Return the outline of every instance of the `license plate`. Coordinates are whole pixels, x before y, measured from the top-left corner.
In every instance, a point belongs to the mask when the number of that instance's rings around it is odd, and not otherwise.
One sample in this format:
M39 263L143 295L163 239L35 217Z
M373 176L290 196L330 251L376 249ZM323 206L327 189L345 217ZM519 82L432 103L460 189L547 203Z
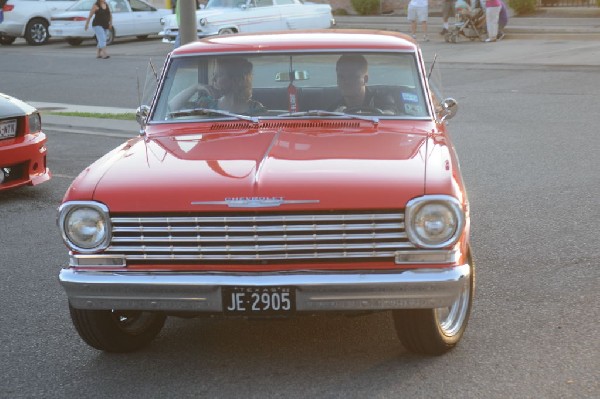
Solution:
M222 296L223 310L225 314L236 315L285 315L295 312L296 305L295 300L295 290L291 287L222 287Z
M12 138L16 136L17 125L17 121L15 120L7 120L3 121L0 121L0 139Z

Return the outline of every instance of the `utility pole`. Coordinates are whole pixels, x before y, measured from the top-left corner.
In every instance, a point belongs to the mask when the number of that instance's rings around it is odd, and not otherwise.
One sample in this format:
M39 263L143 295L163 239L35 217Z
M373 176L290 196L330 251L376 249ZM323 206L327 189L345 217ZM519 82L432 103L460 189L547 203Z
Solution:
M181 43L183 45L197 40L196 9L196 0L177 0L177 7L182 7L179 11L180 21L179 31Z

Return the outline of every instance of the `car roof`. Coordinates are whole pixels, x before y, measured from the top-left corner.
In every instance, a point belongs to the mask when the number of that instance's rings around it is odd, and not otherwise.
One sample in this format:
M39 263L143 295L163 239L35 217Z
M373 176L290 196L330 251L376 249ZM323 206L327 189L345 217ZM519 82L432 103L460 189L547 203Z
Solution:
M276 32L214 36L190 43L173 50L172 56L194 55L202 53L257 52L310 50L323 51L333 50L362 51L383 51L387 50L417 52L417 45L413 39L406 35L398 32L369 30L328 30L315 30L284 32Z

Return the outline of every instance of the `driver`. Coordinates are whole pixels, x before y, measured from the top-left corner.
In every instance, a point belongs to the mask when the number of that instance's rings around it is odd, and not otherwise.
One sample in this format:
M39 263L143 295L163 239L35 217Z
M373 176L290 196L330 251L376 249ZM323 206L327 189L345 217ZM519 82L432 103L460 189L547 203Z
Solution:
M337 84L340 91L341 97L330 109L340 112L344 112L349 110L377 111L384 114L395 114L396 107L393 99L391 95L382 96L375 93L367 87L368 77L368 64L366 58L359 54L345 54L340 57L336 64Z

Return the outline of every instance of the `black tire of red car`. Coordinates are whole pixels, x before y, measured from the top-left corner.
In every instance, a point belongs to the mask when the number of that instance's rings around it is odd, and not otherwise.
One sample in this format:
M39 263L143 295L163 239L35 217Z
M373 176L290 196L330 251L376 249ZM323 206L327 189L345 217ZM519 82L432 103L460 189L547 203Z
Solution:
M108 30L107 35L106 42L107 46L112 44L114 42L115 32L113 27L112 27ZM97 44L97 39L95 35L94 38Z
M135 311L97 310L75 309L69 303L69 308L72 321L78 333L87 344L96 349L108 352L120 353L131 352L145 347L159 334L167 318L163 313Z
M442 355L455 347L462 337L467 326L471 311L475 282L475 266L469 249L468 262L471 269L469 284L458 299L450 308L428 309L416 309L396 310L392 312L397 335L405 348L410 352L422 355Z
M11 45L16 39L16 37L0 34L0 45Z
M41 45L47 43L49 38L48 26L50 26L46 20L39 18L34 18L28 22L26 27L24 36L26 41L29 45Z
M79 38L69 38L65 40L67 41L67 43L72 46L76 46L80 45L83 41L83 39Z

